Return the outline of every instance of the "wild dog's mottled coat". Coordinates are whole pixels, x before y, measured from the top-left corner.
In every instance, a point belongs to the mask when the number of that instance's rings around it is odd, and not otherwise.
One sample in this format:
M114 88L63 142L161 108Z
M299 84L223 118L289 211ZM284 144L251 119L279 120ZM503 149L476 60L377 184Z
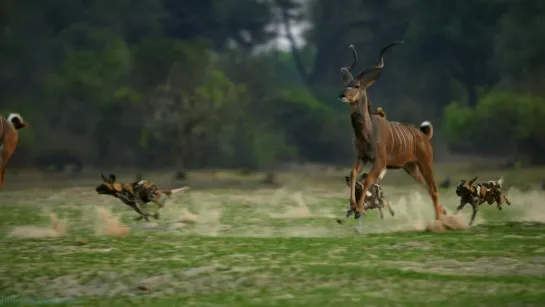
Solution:
M187 187L171 190L160 189L157 185L148 181L142 180L130 183L121 184L116 181L116 177L113 173L107 178L101 174L103 183L96 188L96 193L101 194L110 195L120 199L126 204L132 207L140 216L138 219L144 218L147 222L149 214L142 211L141 207L146 206L147 203L152 202L157 205L157 209L156 214L152 215L155 219L159 218L158 210L163 207L168 197L175 193L184 191L189 188Z
M456 188L456 193L460 198L460 205L456 208L456 213L463 209L466 204L470 204L473 209L472 215L469 224L472 225L478 211L478 206L486 202L491 205L496 202L498 210L502 210L501 204L505 201L509 205L511 205L510 201L503 195L502 191L503 177L496 181L489 181L482 183L475 183L478 177L475 177L467 183L465 179L460 181Z
M365 204L365 210L369 210L377 208L379 211L381 219L385 218L384 217L382 209L386 206L392 216L395 214L387 199L385 199L383 190L380 183L385 173L384 171L371 186L367 192L364 202ZM365 172L360 178L357 183L356 190L356 198L359 202L359 200L362 196L363 188L363 183L367 179L367 175ZM350 186L350 177L346 175L345 179L348 186Z
M393 217L395 213L389 202L384 197L383 189L380 185L381 180L383 179L386 173L386 170L383 170L379 175L377 179L371 186L367 192L364 201L365 206L365 210L368 210L378 208L382 220L384 217L382 209L386 206ZM357 182L356 191L356 199L359 201L363 194L363 183L367 178L368 174L364 173ZM340 224L344 223L347 218L354 213L353 208L349 205L346 215L344 219L337 219L337 222ZM348 186L350 186L350 176L345 176L345 179Z

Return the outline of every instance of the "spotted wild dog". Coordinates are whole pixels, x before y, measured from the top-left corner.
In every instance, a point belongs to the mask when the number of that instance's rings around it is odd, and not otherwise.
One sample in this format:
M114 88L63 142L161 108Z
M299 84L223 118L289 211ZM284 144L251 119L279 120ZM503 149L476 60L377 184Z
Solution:
M19 138L19 134L18 130L28 126L25 122L20 114L16 113L12 113L6 118L0 115L0 150L1 154L0 159L0 189L4 183L4 176L6 167L8 162L16 148L18 144Z
M95 191L99 194L110 195L117 198L134 209L140 216L135 219L140 221L143 217L147 221L149 221L148 216L151 216L158 220L159 217L159 211L164 205L167 199L173 194L187 190L190 187L184 187L171 190L161 189L156 185L148 181L142 180L134 182L122 184L116 182L116 176L111 173L107 179L102 173L101 176L103 183L96 187ZM151 215L145 210L149 202L153 203L157 206L155 214Z
M495 181L489 181L482 183L475 183L478 177L475 177L467 183L465 179L460 181L456 188L456 193L460 198L460 205L456 208L456 213L463 209L465 205L469 203L472 206L473 210L469 225L473 224L476 215L478 211L478 206L486 202L491 205L496 202L498 210L502 210L501 204L505 201L510 206L511 204L509 200L503 195L502 190L503 179L502 177Z
M385 218L384 217L382 209L386 206L390 213L394 217L395 213L390 204L388 200L384 198L383 188L380 186L380 182L383 178L386 172L385 169L371 186L367 192L364 202L364 209L368 210L377 208L379 211L381 219ZM364 173L357 182L356 189L356 200L359 200L362 196L363 187L363 183L367 178L368 174ZM349 207L347 213L348 217L354 213L350 206ZM345 176L345 179L348 186L350 186L350 176ZM337 219L337 222L341 224L345 221L341 219Z

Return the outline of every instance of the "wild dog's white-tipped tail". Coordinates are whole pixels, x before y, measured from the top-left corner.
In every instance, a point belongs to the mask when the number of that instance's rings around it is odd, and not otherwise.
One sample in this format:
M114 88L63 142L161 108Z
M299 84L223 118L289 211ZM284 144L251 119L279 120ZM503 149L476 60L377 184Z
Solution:
M501 177L496 181L498 182L501 187L503 184L504 179L503 176Z
M190 187L186 186L181 188L171 190L171 194L174 194L185 191L186 190L190 189Z
M22 117L19 113L11 113L7 118L7 120L14 128L19 129L24 127L27 126L27 125Z
M427 121L423 121L420 126L420 130L426 135L427 135L429 139L431 139L433 135L433 127L431 123L432 122Z

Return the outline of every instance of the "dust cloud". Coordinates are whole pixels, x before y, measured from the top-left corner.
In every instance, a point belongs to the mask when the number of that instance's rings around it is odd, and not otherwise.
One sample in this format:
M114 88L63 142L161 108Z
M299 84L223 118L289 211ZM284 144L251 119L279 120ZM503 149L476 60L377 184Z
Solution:
M55 213L49 213L49 227L42 226L28 225L19 226L13 227L11 231L8 233L8 237L27 238L44 238L61 237L65 235L67 231L68 227L68 223L67 219L59 219Z

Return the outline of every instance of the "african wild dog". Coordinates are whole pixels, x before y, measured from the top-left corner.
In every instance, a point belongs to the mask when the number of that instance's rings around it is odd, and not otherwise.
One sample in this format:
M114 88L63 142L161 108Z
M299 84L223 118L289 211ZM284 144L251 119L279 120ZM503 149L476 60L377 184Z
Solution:
M19 135L18 130L28 126L28 125L23 119L21 115L17 113L12 113L6 118L0 115L0 189L4 183L4 176L6 167L8 162L16 148L18 144L19 139Z
M190 187L184 187L172 190L161 189L154 184L148 181L142 180L130 183L122 184L116 182L116 176L111 173L107 179L102 173L101 176L104 182L96 187L96 192L99 194L111 195L117 198L134 209L140 216L135 219L139 220L143 218L147 221L149 221L148 216L151 216L158 220L159 217L159 209L163 207L167 199L173 194L187 190ZM149 213L142 211L142 207L145 207L149 201L157 205L155 214L151 215Z
M460 204L457 208L456 213L463 209L468 202L471 206L472 204L473 211L469 225L472 225L478 210L478 206L486 202L490 205L496 202L498 210L502 210L501 204L505 201L509 205L511 205L510 201L503 195L502 190L503 178L501 178L496 181L489 181L482 183L475 183L478 177L476 177L468 182L462 179L456 188L456 193L460 198Z
M377 208L379 211L381 219L385 218L384 217L382 209L386 206L392 216L396 215L395 214L388 200L387 201L384 197L383 191L380 185L380 182L383 178L387 170L383 170L377 179L371 186L367 192L364 202L364 211ZM367 173L364 173L357 182L356 189L356 198L358 201L362 197L363 187L363 183L367 178ZM348 217L353 213L353 209L349 206L347 213ZM345 179L348 186L350 186L350 176L345 176ZM345 220L337 219L337 223L343 223Z

